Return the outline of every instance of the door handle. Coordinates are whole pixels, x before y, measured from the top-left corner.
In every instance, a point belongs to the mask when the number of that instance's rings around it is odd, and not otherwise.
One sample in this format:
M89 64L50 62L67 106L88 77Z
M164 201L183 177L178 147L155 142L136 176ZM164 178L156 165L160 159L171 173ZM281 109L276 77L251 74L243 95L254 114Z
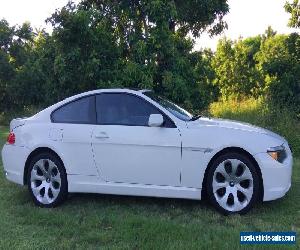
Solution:
M108 139L109 137L106 132L99 132L95 134L95 138L100 139Z

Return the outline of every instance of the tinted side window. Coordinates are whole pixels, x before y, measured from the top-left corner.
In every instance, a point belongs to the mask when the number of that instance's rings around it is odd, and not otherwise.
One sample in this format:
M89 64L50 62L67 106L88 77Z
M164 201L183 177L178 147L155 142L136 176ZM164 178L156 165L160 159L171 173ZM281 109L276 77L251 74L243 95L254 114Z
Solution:
M97 111L97 123L104 125L117 125L140 126L148 126L148 122L150 114L161 114L161 112L155 107L149 103L142 99L136 96L128 94L116 93L105 93L103 94L97 95L96 103Z
M90 124L94 124L96 120L95 103L95 96L87 96L89 97L84 97L77 100L71 102L59 108L52 113L52 120L53 122L62 123L75 123Z

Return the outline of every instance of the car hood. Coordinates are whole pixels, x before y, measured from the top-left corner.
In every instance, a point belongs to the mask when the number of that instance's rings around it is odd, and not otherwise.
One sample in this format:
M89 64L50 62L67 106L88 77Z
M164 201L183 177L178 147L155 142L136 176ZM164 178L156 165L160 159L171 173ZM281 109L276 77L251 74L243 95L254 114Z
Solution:
M231 129L236 129L245 131L258 133L268 135L280 140L285 141L285 139L279 135L271 131L248 123L237 121L225 119L213 118L202 117L195 121L186 122L189 129L195 129L200 128L204 126L213 126Z

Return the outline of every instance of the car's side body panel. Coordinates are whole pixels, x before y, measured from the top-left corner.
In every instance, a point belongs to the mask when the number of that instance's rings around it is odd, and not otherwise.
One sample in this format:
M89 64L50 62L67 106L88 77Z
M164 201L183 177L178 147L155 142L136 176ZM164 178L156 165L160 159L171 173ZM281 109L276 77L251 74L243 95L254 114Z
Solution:
M253 155L261 152L265 152L267 148L283 143L276 138L267 139L267 135L263 135L243 130L239 130L235 129L233 132L231 128L224 128L217 126L209 126L200 122L197 126L197 130L194 128L181 129L182 137L182 162L184 167L182 169L182 186L201 188L205 171L209 163L213 156L225 148L236 147L244 150ZM258 145L257 141L261 141ZM265 136L266 140L263 140Z
M23 185L24 163L25 163L27 158L31 151L26 147L22 146L10 145L5 145L2 150L2 160L4 168L5 175L8 180L18 184Z
M13 131L17 134L16 137L20 140L18 145L27 148L31 152L39 148L48 148L57 153L62 160L65 166L67 174L86 175L98 175L97 169L95 168L91 146L91 137L94 125L77 126L73 124L43 123L32 121L27 121L25 125L17 128Z
M96 125L92 138L92 145L95 162L98 169L102 177L107 181L113 182L146 184L159 185L180 186L181 148L181 139L180 134L177 128L146 127L140 126L103 125Z
M174 198L180 198L200 200L201 198L201 189L193 188L168 186L164 185L149 185L139 184L121 183L101 181L95 177L82 176L74 175L68 175L69 188L68 186L69 192L80 193L94 193L111 194L122 195L145 196L159 197Z
M95 167L92 150L91 149L91 139L94 128L94 125L86 124L82 124L79 126L75 124L66 124L52 123L50 130L57 129L61 130L62 135L62 139L59 141L55 141L52 139L50 139L50 143L55 146L56 150L63 153L65 160L64 162L67 167L67 173L70 174L82 175L91 176L97 176L98 172Z

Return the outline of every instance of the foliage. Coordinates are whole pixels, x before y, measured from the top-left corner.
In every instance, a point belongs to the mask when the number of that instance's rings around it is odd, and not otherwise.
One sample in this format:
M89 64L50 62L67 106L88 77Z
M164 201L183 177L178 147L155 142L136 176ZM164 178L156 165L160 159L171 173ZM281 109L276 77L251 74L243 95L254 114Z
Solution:
M296 112L300 112L300 38L299 34L295 33L288 35L283 35L277 34L269 27L264 34L254 37L232 41L226 38L219 41L218 47L212 62L212 66L215 72L216 76L214 83L220 90L222 99L250 97L258 98L263 97L270 103L287 107Z
M204 108L213 97L214 87L209 86L212 76L210 62L205 52L193 52L193 41L187 34L192 33L196 37L207 29L212 35L218 34L227 26L222 17L228 12L227 0L180 1L154 0L150 1L138 0L132 1L92 0L84 0L77 5L70 2L60 10L56 10L48 20L53 25L53 31L51 35L43 31L33 32L30 26L26 23L20 27L10 27L6 21L2 20L0 24L0 41L1 47L0 64L0 110L19 109L28 106L46 106L68 96L91 89L113 87L146 88L153 90L191 108ZM198 98L204 100L199 103Z
M300 63L300 36L296 33L289 36L283 35L279 35L273 36L263 42L259 53L257 53L258 66L265 78L265 86L264 93L271 103L279 104L287 107L300 113Z
M14 101L14 93L15 77L22 69L23 64L31 57L31 52L30 48L32 44L33 40L33 33L32 29L29 24L30 23L25 23L21 26L16 26L10 27L6 20L0 20L0 86L0 107L2 107L0 110L4 110L8 108L6 105L12 105Z
M285 7L286 12L288 12L291 16L288 25L291 27L296 27L294 28L300 27L300 5L299 0L292 0L292 2L286 2L284 7Z
M216 73L215 84L220 88L222 96L226 99L233 96L233 95L238 97L256 95L261 91L261 75L255 66L256 62L254 56L259 50L262 37L258 36L234 42L225 38L219 41L216 53L212 63L214 69Z

